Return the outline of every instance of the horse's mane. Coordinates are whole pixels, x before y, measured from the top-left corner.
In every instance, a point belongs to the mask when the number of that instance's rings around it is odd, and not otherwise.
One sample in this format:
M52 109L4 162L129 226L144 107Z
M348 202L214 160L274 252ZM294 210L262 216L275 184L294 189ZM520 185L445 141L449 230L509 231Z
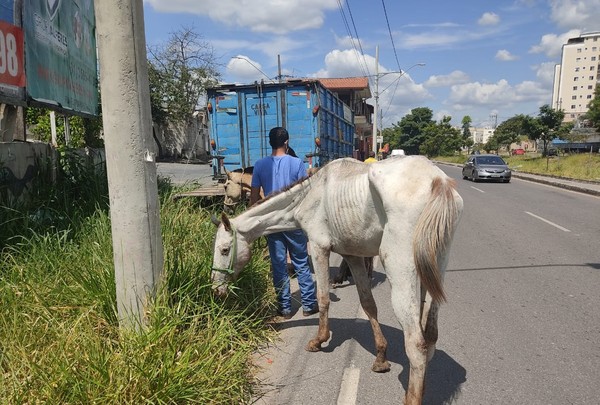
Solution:
M289 190L295 186L301 183L302 183L310 178L310 176L306 176L294 182L278 191L273 193L266 197L256 202L250 209L262 204L267 201L268 201L276 196L281 194Z

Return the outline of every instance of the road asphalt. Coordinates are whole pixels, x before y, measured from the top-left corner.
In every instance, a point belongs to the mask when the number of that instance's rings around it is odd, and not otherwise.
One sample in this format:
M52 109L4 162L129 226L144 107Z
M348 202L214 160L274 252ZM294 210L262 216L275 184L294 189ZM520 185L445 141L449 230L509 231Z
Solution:
M169 163L162 162L157 164L157 168L158 174L164 177L170 177L174 184L192 183L197 184L201 187L217 183L212 180L212 168L207 164L201 164ZM586 181L560 177L525 173L514 169L511 175L515 178L531 181L593 195L600 196L600 181ZM461 167L462 165L436 161L435 163L453 166Z

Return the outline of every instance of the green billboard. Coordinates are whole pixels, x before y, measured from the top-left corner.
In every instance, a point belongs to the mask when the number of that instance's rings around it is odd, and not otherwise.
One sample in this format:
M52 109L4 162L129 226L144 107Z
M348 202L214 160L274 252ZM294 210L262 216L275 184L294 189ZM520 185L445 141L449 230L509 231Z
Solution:
M25 0L23 16L23 28L25 36L25 56L27 80L26 93L35 102L85 115L98 115L98 81L95 36L95 20L93 0Z

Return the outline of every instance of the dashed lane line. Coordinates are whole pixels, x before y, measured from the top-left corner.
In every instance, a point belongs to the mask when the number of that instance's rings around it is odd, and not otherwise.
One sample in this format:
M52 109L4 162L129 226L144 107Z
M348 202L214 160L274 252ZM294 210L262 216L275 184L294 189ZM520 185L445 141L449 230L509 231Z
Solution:
M571 232L570 230L561 226L546 219L527 211L525 211L525 213L548 224L557 228L565 232Z
M360 369L353 367L349 367L344 369L340 391L337 401L337 405L352 405L356 403L357 396L358 384L360 377Z

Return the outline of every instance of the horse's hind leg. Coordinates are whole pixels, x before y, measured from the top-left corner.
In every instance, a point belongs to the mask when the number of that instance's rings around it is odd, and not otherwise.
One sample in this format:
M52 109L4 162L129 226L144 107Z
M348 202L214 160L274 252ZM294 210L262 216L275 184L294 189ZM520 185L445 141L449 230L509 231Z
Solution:
M377 317L377 308L370 285L371 281L365 268L365 261L363 257L348 256L343 257L348 263L357 288L361 305L367 316L372 326L377 354L372 370L376 372L386 372L390 370L390 363L386 360L387 342L381 330Z
M399 252L412 252L412 239L389 235L386 239L385 234L380 249L380 257L391 285L391 299L394 312L403 329L405 341L405 349L410 365L408 386L406 392L405 405L414 405L421 404L424 390L424 382L427 365L427 345L421 327L421 295L420 284L416 272L412 254L403 254Z
M422 297L426 298L422 301L421 320L421 327L423 331L423 335L427 346L427 363L431 360L435 352L436 345L438 338L438 320L439 304L433 302L430 294L428 294L422 287Z

